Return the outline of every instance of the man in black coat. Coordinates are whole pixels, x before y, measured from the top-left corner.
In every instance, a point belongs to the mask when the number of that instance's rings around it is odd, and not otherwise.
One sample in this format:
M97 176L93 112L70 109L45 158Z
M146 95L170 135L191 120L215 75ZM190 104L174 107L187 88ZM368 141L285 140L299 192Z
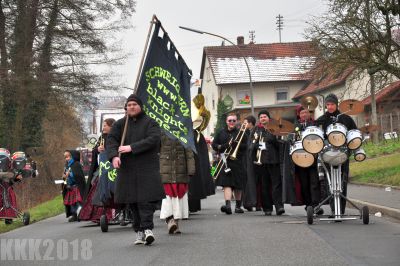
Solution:
M137 236L134 244L143 244L150 245L154 240L154 236L152 230L154 226L153 221L153 217L155 210L155 203L166 197L164 191L161 181L159 156L161 133L160 129L157 123L146 115L142 110L142 102L137 96L132 94L127 98L126 109L128 117L128 122L126 136L121 146L121 140L123 133L126 118L122 118L115 123L108 137L107 147L108 157L112 161L114 168L118 169L114 199L115 203L126 204L130 204L133 214L133 226Z
M324 115L320 116L316 121L316 125L321 125L325 133L328 126L335 122L343 124L348 130L357 129L357 127L354 121L350 116L340 112L338 109L338 97L334 94L329 94L325 99L325 103L327 111ZM342 170L341 168L342 176L342 193L345 197L347 194L347 187L349 172L349 160L342 164ZM341 214L344 214L345 210L346 200L341 197ZM334 209L333 202L332 200L331 205L332 210Z
M261 149L261 162L263 166L262 189L262 205L266 216L272 215L272 208L275 204L275 210L277 215L282 215L285 211L282 199L282 179L280 167L280 162L279 143L277 137L270 132L267 128L271 118L270 113L266 110L261 110L258 115L261 124L264 128L259 128L258 134L263 137L263 141L259 143L259 149ZM272 191L272 202L271 200L271 196L270 191Z

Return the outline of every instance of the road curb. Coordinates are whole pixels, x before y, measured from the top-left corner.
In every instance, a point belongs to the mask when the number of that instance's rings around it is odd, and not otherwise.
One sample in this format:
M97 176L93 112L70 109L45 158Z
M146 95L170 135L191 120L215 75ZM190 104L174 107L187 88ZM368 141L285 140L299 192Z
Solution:
M353 202L357 207L362 208L362 206L368 206L370 214L370 215L374 215L374 213L379 212L381 212L383 216L384 215L389 216L396 219L400 220L400 210L398 209L393 208L379 205L363 201L355 199L349 198L349 200ZM354 207L349 204L346 205L351 208Z
M383 188L390 187L393 189L400 190L400 187L398 186L386 185L380 184L368 183L354 182L350 181L352 182L348 182L353 185L367 186Z

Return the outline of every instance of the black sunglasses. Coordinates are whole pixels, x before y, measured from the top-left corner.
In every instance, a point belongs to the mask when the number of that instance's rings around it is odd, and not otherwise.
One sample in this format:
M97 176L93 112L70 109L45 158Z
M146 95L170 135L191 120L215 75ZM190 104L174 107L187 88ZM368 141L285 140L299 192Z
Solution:
M236 122L238 120L228 120L228 122Z

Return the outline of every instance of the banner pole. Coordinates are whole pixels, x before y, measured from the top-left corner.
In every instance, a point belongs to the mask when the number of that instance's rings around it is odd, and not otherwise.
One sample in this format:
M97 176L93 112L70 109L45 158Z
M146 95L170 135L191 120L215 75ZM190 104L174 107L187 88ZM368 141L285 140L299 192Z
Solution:
M146 52L148 50L148 46L150 39L151 34L154 24L157 20L157 18L155 14L154 14L151 20L147 37L144 50L142 56L141 61L139 67L139 69L134 88L133 93L136 93L138 87L138 83L142 72L145 58ZM120 146L122 146L125 140L126 136L127 129L129 120L129 117L126 113L126 116L125 123L121 140ZM118 157L121 158L121 154L120 152Z

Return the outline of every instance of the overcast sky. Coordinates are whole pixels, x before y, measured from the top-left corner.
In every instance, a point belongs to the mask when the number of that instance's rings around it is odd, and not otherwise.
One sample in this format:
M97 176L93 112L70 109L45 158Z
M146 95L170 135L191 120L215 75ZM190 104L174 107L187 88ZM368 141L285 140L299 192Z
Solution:
M222 40L212 36L198 34L180 29L179 26L185 26L221 35L236 43L236 36L245 36L245 43L249 43L249 31L255 30L255 43L268 43L279 42L279 35L276 29L276 16L280 14L283 18L282 42L304 41L302 34L311 15L317 16L326 10L326 0L249 0L245 1L231 0L137 0L136 12L131 19L134 28L124 34L123 43L126 50L132 54L120 71L128 87L133 87L135 82L139 65L152 15L156 14L189 67L193 72L193 78L198 78L200 74L201 61L203 48L205 46L220 45Z

